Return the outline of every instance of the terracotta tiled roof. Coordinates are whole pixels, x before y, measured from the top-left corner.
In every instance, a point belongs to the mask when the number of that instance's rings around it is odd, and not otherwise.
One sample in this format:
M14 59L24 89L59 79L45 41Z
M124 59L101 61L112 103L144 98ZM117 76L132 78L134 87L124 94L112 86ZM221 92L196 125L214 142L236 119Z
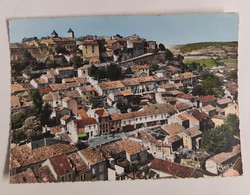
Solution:
M184 93L178 90L170 90L172 91L167 91L162 93L162 94L173 95L177 95L181 93Z
M83 84L87 82L86 81L83 77L75 77L71 78L67 78L63 79L65 83L70 83L74 82Z
M187 111L194 117L198 120L200 121L207 120L209 117L207 114L196 109L194 109L190 111Z
M68 85L64 83L55 83L57 84L53 84L49 85L53 91L64 90L64 89L68 89Z
M132 155L146 150L146 148L137 143L132 141L133 140L126 139L125 140L117 141L116 143L130 155Z
M100 83L98 84L101 89L104 90L112 89L117 88L122 88L125 86L120 82L122 81L109 81L111 82L106 82Z
M238 90L238 84L234 82L230 82L226 84L226 88L230 90L229 91L233 94L235 94Z
M18 96L11 96L11 108L14 108L21 107L21 104L20 100Z
M77 124L77 128L80 128L85 126L86 125L97 124L97 122L95 118L89 117L88 118L76 119L75 122Z
M71 164L72 162L72 167L75 167L77 172L80 174L85 173L87 173L89 170L88 166L86 164L83 160L76 151L75 153L73 153L69 155L68 154L68 159L69 157Z
M55 134L61 132L62 131L60 127L59 126L55 126L50 128L51 132Z
M169 135L175 135L179 133L183 132L183 131L185 128L181 125L178 123L171 123L173 124L164 125L163 124L162 129L166 131Z
M12 176L11 175L10 183L16 184L21 183L36 183L38 182L33 171L31 169L27 169L27 170L18 174L16 174Z
M166 173L177 177L183 178L187 178L192 177L193 173L195 169L175 163L165 160L155 158L152 162L150 166L150 168Z
M227 104L232 102L232 100L228 98L224 98L220 99L217 99L217 103L220 105Z
M61 154L63 155L57 156L50 158L50 162L54 169L57 175L60 176L65 175L65 174L73 171L73 170L70 164L66 154Z
M41 78L37 78L33 80L38 84L46 84L47 82L45 79Z
M189 120L190 123L197 125L199 125L199 120L194 117L189 113L187 112L185 112L181 114L182 116L183 117L184 117Z
M195 99L195 96L189 95L190 94L181 93L177 95L177 98L186 99L190 99L188 100L192 99Z
M133 79L129 79L121 80L121 81L124 86L132 86L139 85L139 83L136 79L132 78Z
M193 73L189 72L186 72L186 73L181 74L178 76L172 78L172 80L183 80L191 78L195 78L196 77Z
M14 93L12 92L24 91L25 90L21 84L15 83L17 84L11 84L11 92Z
M181 83L167 83L169 84L160 85L159 88L169 89L176 88L174 89L179 89L179 87L183 87L183 84Z
M216 100L215 96L213 95L208 95L206 96L200 96L199 99L201 103L208 102L209 101Z
M95 112L99 117L108 117L109 116L107 111L103 108L97 108L96 107Z
M233 146L232 150L229 152L222 152L218 154L215 155L208 160L210 160L214 161L216 164L220 164L239 154L241 151L240 144Z
M66 133L62 133L59 135L61 139L69 142L73 142L72 141L68 134Z
M65 121L71 117L68 115L63 115L61 118L61 120L65 120Z
M121 96L119 95L126 96L133 95L133 93L129 90L122 90L124 91L119 91L114 93L114 96Z
M77 111L80 117L83 118L87 118L88 116L88 115L85 109L80 109Z
M115 142L111 143L105 145L102 145L100 148L100 150L103 154L105 158L109 158L113 156L114 155L119 154L123 152L125 152L125 150L120 147L119 144L118 144Z
M155 81L154 77L152 76L149 76L145 77L139 77L134 79L140 83L149 82Z
M215 115L211 118L220 119L224 120L225 118L225 116L223 115Z
M105 161L105 159L103 155L98 148L94 147L93 148L89 148L82 150L81 151L81 152L86 159L91 165L94 164L104 161Z
M46 146L38 148L31 150L31 148L29 146L25 145L15 147L11 149L10 162L11 160L11 168L16 168L20 166L24 166L35 163L51 158L51 157L60 155L64 153L70 153L77 150L78 149L74 146L63 144L53 144L55 145Z
M192 127L187 129L186 128L185 133L191 137L195 137L203 134L202 133L202 132L197 129L198 128Z
M177 109L175 110L182 111L192 108L192 106L186 103L184 103L177 101L175 105L173 106Z
M232 166L231 168L224 173L223 172L223 177L229 177L242 175L243 172L242 167L242 161L241 157L239 157Z
M73 91L68 91L61 96L64 97L68 97L73 99L78 98L82 97L81 96L77 90L71 90Z
M40 88L39 91L41 94L46 93L52 92L53 91L49 85L48 87Z
M34 173L36 177L38 182L41 183L55 182L57 181L53 174L52 173L49 167L46 165L47 166L43 166L35 170L34 169Z
M176 135L171 135L166 137L169 143L175 143L173 142L180 141L182 138L180 136Z
M202 107L202 110L205 111L210 111L215 110L217 109L213 106L209 104L209 105Z
M181 70L173 66L167 66L167 69L171 72L175 73Z

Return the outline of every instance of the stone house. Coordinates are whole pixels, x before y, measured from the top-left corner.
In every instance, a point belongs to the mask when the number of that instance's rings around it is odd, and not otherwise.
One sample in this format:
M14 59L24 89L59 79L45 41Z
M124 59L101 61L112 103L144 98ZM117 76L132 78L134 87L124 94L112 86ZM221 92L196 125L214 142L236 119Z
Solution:
M172 77L174 78L170 79L176 83L177 83L181 82L182 83L184 87L189 87L187 86L193 87L196 80L196 76L193 73L189 72L185 72L185 73L178 75Z
M74 172L73 168L72 168L68 158L66 154L61 154L63 155L55 156L47 160L43 163L43 166L48 166L50 169L52 173L57 180L57 181L61 182L74 181Z
M91 180L93 181L104 180L108 180L108 173L106 161L105 157L103 155L99 149L95 147L91 147L93 148L88 148L80 151L79 153L81 157L87 165L91 172Z
M100 55L99 46L97 41L90 40L86 40L82 43L82 47L83 59L84 61L93 62L99 62L100 60Z
M121 140L116 142L122 149L126 151L126 155L128 160L131 162L135 161L137 160L141 165L145 164L148 160L147 149L139 144L131 140L127 139L123 140Z
M91 172L89 168L82 158L81 157L80 151L73 153L68 155L68 158L75 173L75 181L91 181Z
M202 172L195 168L193 168L179 164L165 160L155 158L150 165L150 168L154 170L158 173L160 179L161 178L194 178L203 177L203 176Z
M186 148L190 150L195 150L200 148L201 146L201 142L202 132L198 130L199 129L192 127L194 128L189 128L185 130L183 136L182 135L183 140L183 144L184 148Z
M96 87L97 90L99 94L103 96L107 96L108 94L124 90L124 85L120 82L122 81L111 81L109 82L105 82L99 83Z

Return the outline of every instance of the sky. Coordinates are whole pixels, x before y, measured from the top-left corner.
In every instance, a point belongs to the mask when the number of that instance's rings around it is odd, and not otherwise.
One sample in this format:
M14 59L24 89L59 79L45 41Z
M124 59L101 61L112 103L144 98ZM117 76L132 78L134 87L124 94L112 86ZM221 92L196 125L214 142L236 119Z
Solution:
M24 37L33 37L35 36L39 38L49 36L54 29L60 37L65 37L69 28L72 28L76 37L88 35L107 36L112 36L119 34L125 37L134 34L136 34L148 40L155 40L158 44L162 43L166 45L174 45L199 42L222 41L238 41L238 15L233 13L223 13L219 14L211 13L209 14L196 14L162 15L158 15L117 16L99 16L64 18L37 18L17 19L13 19L9 21L10 42L21 42Z

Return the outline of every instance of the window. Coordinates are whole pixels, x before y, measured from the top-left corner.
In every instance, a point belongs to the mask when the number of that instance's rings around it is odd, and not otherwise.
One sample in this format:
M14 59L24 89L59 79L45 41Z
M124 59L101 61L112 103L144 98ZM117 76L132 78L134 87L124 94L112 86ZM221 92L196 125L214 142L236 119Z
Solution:
M93 132L91 130L91 138L93 136Z
M64 177L63 175L61 179L62 181L63 183L64 181Z
M69 174L69 179L71 179L71 174Z
M151 119L153 119L153 116L151 116Z
M104 170L104 165L102 164L101 163L99 167L99 171L101 174Z
M92 53L96 53L94 51L94 46L92 46Z
M89 129L91 129L91 126L89 126Z

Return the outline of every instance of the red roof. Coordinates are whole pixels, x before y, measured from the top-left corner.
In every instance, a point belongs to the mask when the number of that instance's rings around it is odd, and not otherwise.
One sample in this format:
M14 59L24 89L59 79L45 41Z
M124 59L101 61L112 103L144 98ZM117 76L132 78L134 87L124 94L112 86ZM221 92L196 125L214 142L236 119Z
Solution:
M56 173L56 174L60 176L70 172L73 171L72 167L71 167L66 154L65 154L51 158L50 159L51 164L53 167Z
M177 98L188 99L193 99L196 97L188 94L182 93L181 93L177 95Z
M194 117L198 120L200 121L207 120L209 117L206 113L202 112L198 111L200 110L194 109L190 111L187 111Z
M192 176L195 169L190 167L185 166L175 163L165 160L155 158L152 162L150 166L150 168L160 171L165 173L170 174L177 177L184 178L188 178Z
M95 118L90 117L86 117L88 118L76 119L75 121L77 124L77 128L80 128L86 126L84 125L96 124L97 123Z
M205 102L209 101L216 100L216 99L214 95L208 95L206 96L202 96L199 98L200 102Z
M46 87L39 89L39 92L42 93L48 93L53 91L51 87L47 86L49 87Z
M107 117L108 115L108 114L104 108L97 108L95 111L96 114L100 117Z

